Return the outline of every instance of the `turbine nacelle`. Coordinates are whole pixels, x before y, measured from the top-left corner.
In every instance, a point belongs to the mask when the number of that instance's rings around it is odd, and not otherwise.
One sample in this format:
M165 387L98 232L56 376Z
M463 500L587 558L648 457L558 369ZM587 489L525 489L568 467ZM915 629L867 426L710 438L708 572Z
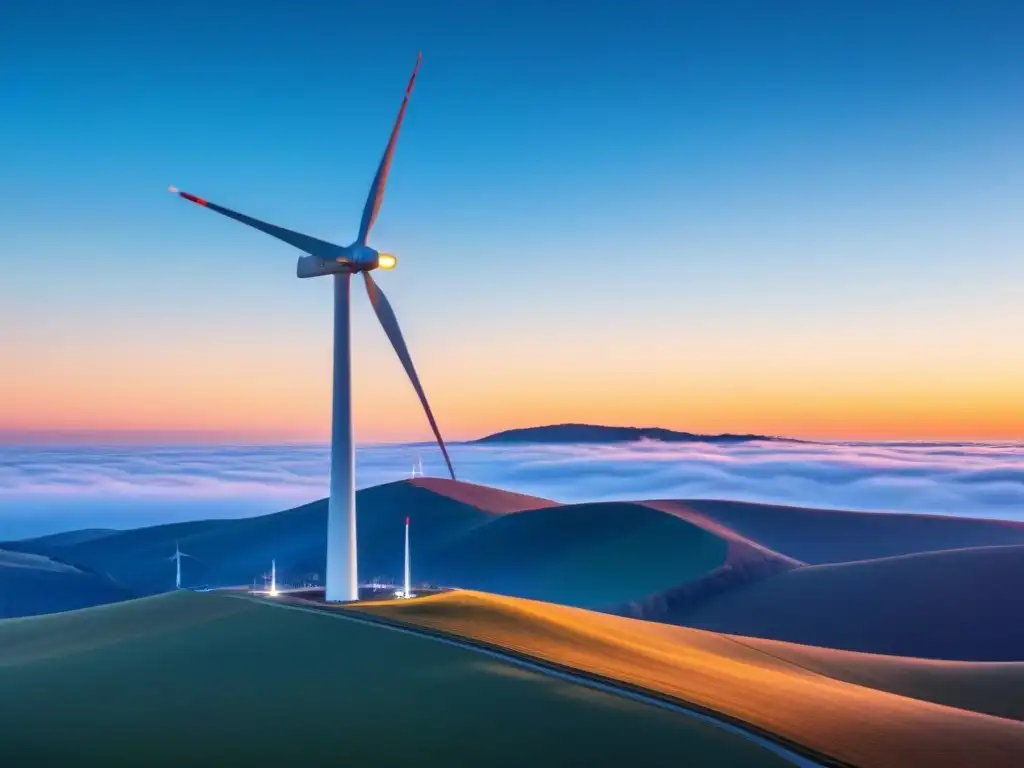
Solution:
M344 254L334 259L325 258L314 255L305 255L298 258L296 272L298 278L309 278L341 273L367 272L376 269L391 270L397 265L397 259L393 254L381 253L370 247L355 244L344 250Z
M340 273L352 273L352 269L346 262L324 259L318 256L310 255L299 256L297 261L296 274L298 278L308 278Z

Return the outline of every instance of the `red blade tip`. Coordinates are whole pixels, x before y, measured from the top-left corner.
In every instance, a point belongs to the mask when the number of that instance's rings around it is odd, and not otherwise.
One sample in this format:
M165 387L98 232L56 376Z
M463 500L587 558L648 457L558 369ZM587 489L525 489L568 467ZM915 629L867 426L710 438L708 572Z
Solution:
M208 202L203 199L189 193L179 190L175 190L181 197L202 206L206 206Z
M408 526L410 523L410 519L407 515L406 520L406 525Z

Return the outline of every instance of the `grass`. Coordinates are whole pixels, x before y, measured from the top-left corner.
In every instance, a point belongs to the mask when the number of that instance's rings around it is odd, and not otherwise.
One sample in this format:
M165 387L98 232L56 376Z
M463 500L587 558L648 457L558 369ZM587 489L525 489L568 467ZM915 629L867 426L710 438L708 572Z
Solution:
M883 768L982 765L992 768L1024 765L1024 723L918 700L833 679L728 636L595 613L568 607L472 592L456 592L410 601L394 601L353 608L375 615L460 635L648 689L725 714L847 763ZM1015 681L1005 681L1007 691Z
M184 592L58 615L0 622L0 766L78 765L130 766L319 765L485 765L489 766L631 764L677 766L684 755L689 764L715 766L783 766L785 761L714 727L671 712L530 672L467 650L321 613L304 612L230 596Z

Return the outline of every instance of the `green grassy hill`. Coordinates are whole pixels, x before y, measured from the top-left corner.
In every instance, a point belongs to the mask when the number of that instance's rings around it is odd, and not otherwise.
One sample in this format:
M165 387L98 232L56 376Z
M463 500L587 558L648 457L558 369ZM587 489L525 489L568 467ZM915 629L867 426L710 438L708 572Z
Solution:
M0 621L0 765L12 767L54 765L138 766L317 765L678 765L682 755L690 766L781 766L789 763L713 727L687 717L527 671L471 651L329 615L273 606L239 597L182 592L59 615Z
M506 515L465 533L448 547L423 555L427 571L445 569L450 583L482 590L590 608L608 607L619 602L649 595L684 581L699 577L725 562L728 548L725 540L683 520L644 506L625 502L569 505Z
M863 662L863 655L762 641L620 617L552 604L476 592L452 591L419 599L363 602L349 609L404 623L450 633L647 689L727 715L836 759L842 764L875 768L962 768L975 766L1017 768L1024 764L1024 723L956 708L962 704L996 713L1013 712L1022 670L1009 671L1000 679L989 674L988 666L969 662L929 662L877 656L882 665ZM873 678L870 688L847 681L847 677L864 674ZM960 668L954 675L928 672L935 666ZM818 651L810 664L800 662L810 651ZM960 703L944 707L931 701Z

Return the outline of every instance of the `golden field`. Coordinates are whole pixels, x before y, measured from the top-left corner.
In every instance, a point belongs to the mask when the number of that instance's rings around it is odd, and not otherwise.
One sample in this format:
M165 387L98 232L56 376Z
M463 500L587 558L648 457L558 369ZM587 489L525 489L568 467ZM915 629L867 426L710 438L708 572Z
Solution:
M991 665L978 665L974 676L971 664L961 664L952 673L938 665L898 659L857 666L857 654L811 649L613 616L553 604L462 590L414 600L362 604L348 609L454 634L637 687L725 714L845 763L886 768L917 766L978 766L1016 768L1024 764L1024 723L888 692L898 688L903 661L918 681L904 691L934 689L934 698L968 702L981 686L989 700L1002 698L1020 679L1020 670L1013 666L1014 676L991 675ZM873 682L877 687L854 684L853 680ZM847 680L828 676L841 673Z

